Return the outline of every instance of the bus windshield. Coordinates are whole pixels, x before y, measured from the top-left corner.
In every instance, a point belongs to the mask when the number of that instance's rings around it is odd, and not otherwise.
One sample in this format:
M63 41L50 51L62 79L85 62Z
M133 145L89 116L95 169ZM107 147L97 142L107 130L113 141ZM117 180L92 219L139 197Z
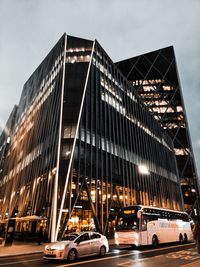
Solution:
M118 214L116 226L116 230L138 230L139 228L139 221L137 217L137 211L134 209L130 209L132 210L121 210Z

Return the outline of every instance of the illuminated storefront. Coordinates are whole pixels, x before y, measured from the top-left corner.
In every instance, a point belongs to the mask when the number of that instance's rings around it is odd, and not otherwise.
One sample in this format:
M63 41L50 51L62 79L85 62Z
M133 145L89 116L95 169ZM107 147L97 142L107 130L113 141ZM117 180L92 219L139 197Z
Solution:
M64 35L25 84L17 111L14 127L9 146L5 154L0 179L1 218L5 219L15 215L20 225L20 218L24 218L27 229L34 231L43 220L43 226L53 241L66 231L95 229L108 235L112 235L115 227L115 216L120 208L128 205L143 204L179 210L184 209L178 176L173 144L171 140L145 105L133 85L131 85L102 48L97 42ZM28 216L40 216L33 221L29 220L27 227Z

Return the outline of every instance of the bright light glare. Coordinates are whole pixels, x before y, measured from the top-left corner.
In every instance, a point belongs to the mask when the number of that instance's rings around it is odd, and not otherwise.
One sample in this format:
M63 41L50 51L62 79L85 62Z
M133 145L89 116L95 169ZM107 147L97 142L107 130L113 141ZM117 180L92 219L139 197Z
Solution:
M53 243L55 244L51 243L53 244L47 245L45 246L45 250L51 249L60 250L64 250L65 248L65 244Z
M120 253L120 250L116 249L113 251L113 253L118 254Z
M74 216L76 217L72 217L69 221L73 222L74 223L78 223L79 219L78 216Z
M141 174L145 174L146 175L150 174L148 169L147 166L143 165L138 165L138 169Z
M50 247L53 249L58 250L64 250L65 249L65 245L64 244L60 245L61 244L57 244Z

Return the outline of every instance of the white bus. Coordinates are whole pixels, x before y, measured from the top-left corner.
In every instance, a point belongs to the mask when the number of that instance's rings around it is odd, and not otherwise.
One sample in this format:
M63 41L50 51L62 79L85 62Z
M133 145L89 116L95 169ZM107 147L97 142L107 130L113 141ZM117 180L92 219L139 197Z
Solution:
M119 211L116 222L115 243L117 245L128 245L135 246L152 245L157 248L158 244L170 242L178 242L183 243L193 239L189 217L187 213L183 212L148 206L138 205L123 208Z

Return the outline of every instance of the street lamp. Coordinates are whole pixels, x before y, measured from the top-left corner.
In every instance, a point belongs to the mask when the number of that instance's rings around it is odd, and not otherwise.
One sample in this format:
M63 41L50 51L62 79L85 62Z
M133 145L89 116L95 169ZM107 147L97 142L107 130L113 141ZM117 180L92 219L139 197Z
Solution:
M139 174L140 173L145 175L149 175L150 174L149 170L146 165L138 165Z

